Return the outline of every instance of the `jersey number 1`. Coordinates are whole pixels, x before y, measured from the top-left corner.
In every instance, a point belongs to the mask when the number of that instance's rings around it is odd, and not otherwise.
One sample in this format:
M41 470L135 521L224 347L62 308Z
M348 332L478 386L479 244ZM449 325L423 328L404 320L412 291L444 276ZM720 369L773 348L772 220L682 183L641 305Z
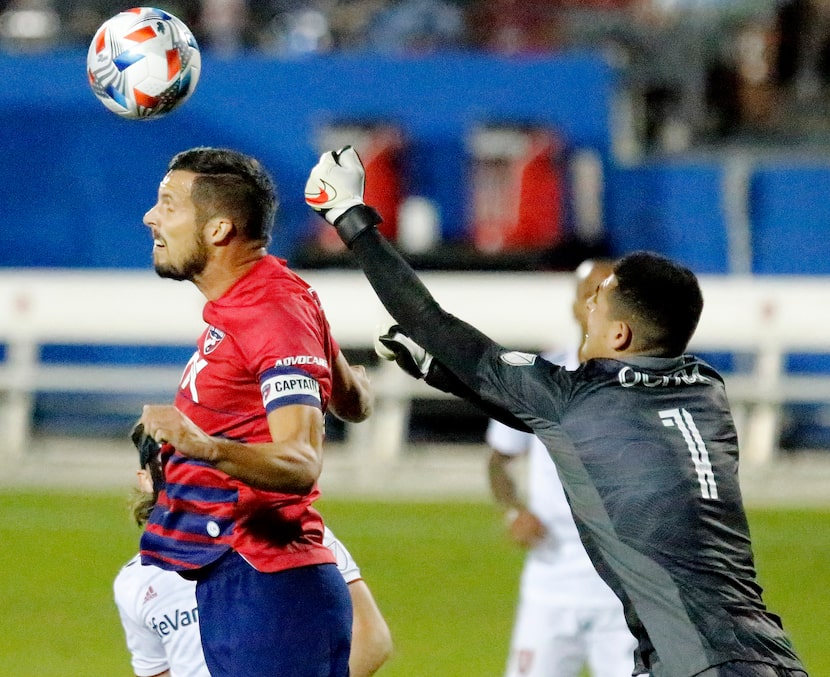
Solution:
M706 499L718 499L717 488L708 451L691 414L685 409L676 409L658 411L664 426L669 427L676 427L680 432L686 444L692 459L700 487L702 497Z

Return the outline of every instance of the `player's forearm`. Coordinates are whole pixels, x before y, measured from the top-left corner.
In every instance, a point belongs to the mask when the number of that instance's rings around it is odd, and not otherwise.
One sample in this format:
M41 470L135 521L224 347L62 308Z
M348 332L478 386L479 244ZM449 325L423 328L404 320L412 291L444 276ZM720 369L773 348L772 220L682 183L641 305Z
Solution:
M518 509L522 507L522 502L519 497L516 484L507 467L510 462L510 458L494 450L491 455L488 464L488 478L492 494L498 504L507 509Z
M324 153L310 173L305 189L305 198L308 205L334 226L341 240L351 249L382 303L410 337L428 352L441 361L469 386L475 388L477 367L492 342L472 327L443 311L406 262L378 232L376 226L382 222L380 214L372 207L364 203L365 168L353 147L346 146L338 150Z
M478 363L492 341L474 328L443 310L407 263L375 228L367 228L350 245L351 249L378 297L391 315L417 343L448 367L459 378L470 387L475 387L475 377Z
M357 423L364 421L371 415L374 405L374 393L367 372L361 365L351 366L341 352L337 357L332 371L333 385L329 408L332 413L340 419L348 422Z
M369 677L375 674L390 657L393 650L393 643L390 630L375 601L367 584L362 579L349 583L349 591L352 599L353 609L352 646L349 663L351 677Z
M373 638L366 637L370 632L378 633L374 628L363 629L359 622L355 621L353 628L353 642L349 661L350 677L372 677L388 660L391 653L391 639L388 634L381 637ZM362 642L358 642L357 638L362 635L366 638Z
M337 398L333 398L329 405L329 410L338 418L343 421L351 423L360 423L367 419L372 413L374 404L374 399L373 395L364 390L354 389L350 389Z
M211 448L205 457L212 465L223 472L255 488L283 493L306 495L312 490L320 475L322 468L322 456L319 450L307 442L290 440L281 442L254 444L247 444L224 439L212 438Z
M293 405L279 408L268 414L268 425L272 441L267 443L245 443L207 434L173 405L145 405L140 422L151 437L161 443L168 443L179 453L189 458L207 462L226 473L252 486L266 490L305 495L311 491L321 472L324 422L321 410L305 405Z

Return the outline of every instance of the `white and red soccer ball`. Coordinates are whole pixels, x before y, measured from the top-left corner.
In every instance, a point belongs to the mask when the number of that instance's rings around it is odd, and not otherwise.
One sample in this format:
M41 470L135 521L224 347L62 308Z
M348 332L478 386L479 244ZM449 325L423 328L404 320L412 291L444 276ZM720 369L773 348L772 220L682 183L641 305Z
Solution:
M188 27L179 19L165 11L149 7L138 7L123 11L103 23L94 36L87 53L87 72L90 85L97 98L111 111L128 119L148 119L165 115L179 106L191 96L199 79L201 67L201 54L196 41Z

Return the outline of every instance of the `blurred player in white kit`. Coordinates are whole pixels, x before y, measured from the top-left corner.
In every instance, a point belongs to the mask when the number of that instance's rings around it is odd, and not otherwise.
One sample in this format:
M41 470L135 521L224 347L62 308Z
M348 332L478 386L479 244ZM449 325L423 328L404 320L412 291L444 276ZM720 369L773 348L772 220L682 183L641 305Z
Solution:
M635 640L627 628L620 601L597 574L582 545L554 464L547 450L537 437L491 419L485 438L492 451L488 466L490 484L494 499L503 506L510 537L528 551L521 578L519 598L505 677L577 677L586 665L592 677L629 677L634 667ZM584 261L576 271L576 293L572 311L583 335L586 328L586 301L612 270L612 262L600 259ZM511 465L516 458L524 455L527 460L526 504L522 498ZM580 363L575 346L571 351L545 354L546 359L574 370Z

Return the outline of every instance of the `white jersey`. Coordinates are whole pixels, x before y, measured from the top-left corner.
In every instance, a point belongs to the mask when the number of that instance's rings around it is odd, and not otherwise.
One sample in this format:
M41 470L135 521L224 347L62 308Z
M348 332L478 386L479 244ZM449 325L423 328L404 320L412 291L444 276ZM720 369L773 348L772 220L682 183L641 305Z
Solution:
M541 602L547 601L552 604L575 604L581 607L621 606L619 600L597 574L583 547L553 461L544 446L535 435L516 430L496 421L491 421L486 432L486 440L489 446L507 456L527 455L527 508L545 524L548 534L528 553L522 575L522 594L531 596ZM543 356L549 360L573 370L578 366L578 359L575 353L549 353Z
M141 564L140 556L136 555L121 569L114 582L115 601L125 633L134 672L138 677L148 677L169 670L174 677L210 677L202 652L198 622L198 612L195 594L195 582L184 579L175 572L163 570L154 566Z
M141 564L140 556L136 555L120 571L114 580L114 596L124 630L134 672L138 677L149 677L169 670L172 677L210 677L202 651L198 621L198 612L195 593L195 582L184 579L175 572ZM360 579L360 570L349 552L326 526L323 543L336 555L338 568L347 584Z

